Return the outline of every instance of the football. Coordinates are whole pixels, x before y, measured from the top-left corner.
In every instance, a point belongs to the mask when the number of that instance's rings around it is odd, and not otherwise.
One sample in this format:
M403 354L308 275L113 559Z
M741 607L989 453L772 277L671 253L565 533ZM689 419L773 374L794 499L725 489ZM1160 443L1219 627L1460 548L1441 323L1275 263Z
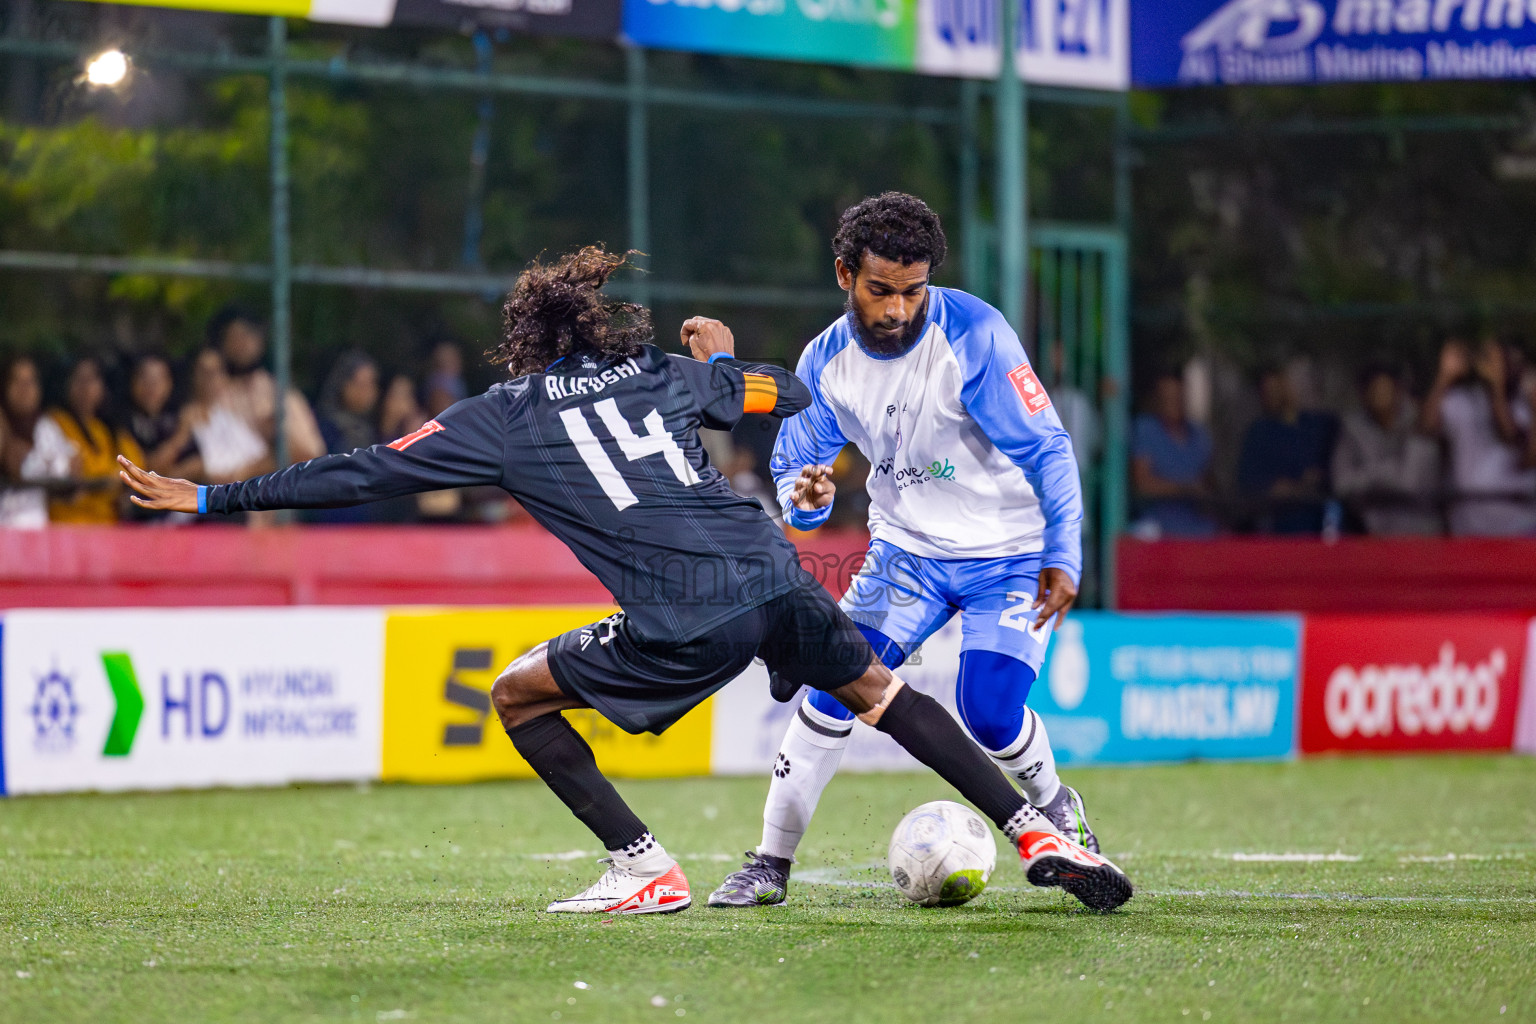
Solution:
M895 885L908 899L923 906L955 906L968 902L983 891L996 864L996 844L988 824L974 810L951 801L933 801L913 809L899 823L892 837L888 852L888 865Z

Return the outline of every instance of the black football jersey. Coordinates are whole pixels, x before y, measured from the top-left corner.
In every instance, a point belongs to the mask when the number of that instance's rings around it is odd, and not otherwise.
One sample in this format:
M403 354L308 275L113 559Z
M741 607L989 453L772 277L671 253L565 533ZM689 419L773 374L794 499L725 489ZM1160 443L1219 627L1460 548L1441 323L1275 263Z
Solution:
M756 501L736 494L705 454L698 428L730 429L746 411L791 416L811 403L808 388L784 368L718 357L707 363L646 346L632 358L607 360L577 353L544 371L494 386L481 395L462 400L405 438L346 454L325 456L250 480L199 489L199 507L213 513L260 509L341 507L427 490L496 483L510 493L610 590L640 635L659 642L680 642L700 636L719 623L805 582L796 550Z

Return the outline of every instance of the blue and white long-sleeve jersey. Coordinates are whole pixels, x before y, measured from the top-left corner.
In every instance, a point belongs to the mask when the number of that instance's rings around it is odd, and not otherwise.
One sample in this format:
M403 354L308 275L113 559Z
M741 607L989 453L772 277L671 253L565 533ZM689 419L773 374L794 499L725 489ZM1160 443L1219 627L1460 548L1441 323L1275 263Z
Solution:
M830 462L851 441L872 464L867 483L871 535L918 556L941 559L989 558L1041 552L1043 567L1059 567L1080 579L1083 502L1071 441L1029 363L1019 339L998 310L965 292L930 286L926 328L918 344L901 356L880 359L858 344L848 315L839 319L805 348L796 371L812 392L813 404L781 428L771 464L780 502L791 524L806 530L825 522L831 507L809 514L790 505L794 484L803 466Z

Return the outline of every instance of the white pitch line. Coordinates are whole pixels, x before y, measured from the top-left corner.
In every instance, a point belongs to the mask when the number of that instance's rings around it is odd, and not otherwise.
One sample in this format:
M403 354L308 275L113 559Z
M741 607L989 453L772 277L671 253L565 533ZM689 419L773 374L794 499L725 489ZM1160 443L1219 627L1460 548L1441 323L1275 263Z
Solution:
M1428 903L1468 904L1536 905L1536 897L1463 897L1439 895L1390 896L1334 892L1316 893L1260 892L1236 890L1138 890L1137 895L1144 897L1189 897L1222 899L1236 901L1265 900L1290 900L1332 902ZM891 882L860 880L841 875L833 869L813 869L796 875L795 880L801 884L866 889L896 889ZM1041 892L1039 888L1031 886L1013 886L989 884L986 892Z
M1336 852L1327 854L1290 852L1286 853L1250 853L1236 852L1229 855L1218 853L1214 855L1219 858L1229 859L1235 862L1256 862L1277 863L1358 862L1363 858L1358 855L1348 855L1341 852Z
M1536 897L1463 897L1440 895L1389 896L1343 893L1304 893L1258 892L1234 890L1139 890L1138 895L1153 896L1178 896L1248 900L1277 899L1319 901L1409 903L1424 902L1470 904L1536 904Z

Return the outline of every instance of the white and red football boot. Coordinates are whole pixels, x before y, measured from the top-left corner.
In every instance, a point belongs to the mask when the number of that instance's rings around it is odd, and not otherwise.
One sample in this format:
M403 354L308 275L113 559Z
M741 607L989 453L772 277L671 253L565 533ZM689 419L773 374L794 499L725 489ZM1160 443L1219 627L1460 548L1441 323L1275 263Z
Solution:
M1020 834L1017 844L1028 881L1035 886L1061 888L1078 899L1090 909L1101 911L1113 910L1128 901L1134 893L1129 877L1108 859L1081 846L1052 831L1032 830Z
M688 882L679 865L673 860L669 869L659 875L638 875L611 859L604 858L608 868L592 886L576 895L556 901L546 909L552 913L592 913L625 914L673 913L686 909L692 904Z

